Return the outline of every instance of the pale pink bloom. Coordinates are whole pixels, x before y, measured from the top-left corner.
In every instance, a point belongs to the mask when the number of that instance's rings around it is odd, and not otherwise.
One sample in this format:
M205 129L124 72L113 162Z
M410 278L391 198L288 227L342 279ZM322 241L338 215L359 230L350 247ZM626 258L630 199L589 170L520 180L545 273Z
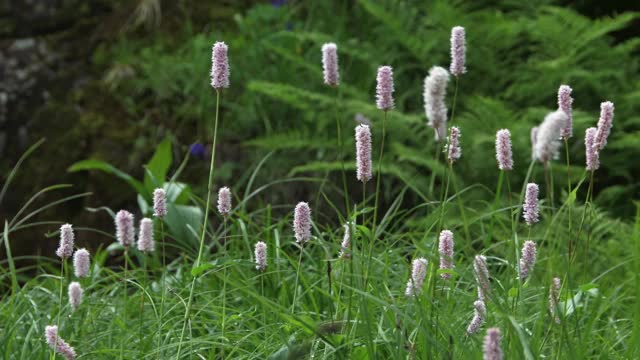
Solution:
M496 137L496 141L495 145L496 149L496 157L498 164L500 170L512 170L513 168L512 146L510 137L510 133L508 129L502 129L497 132Z
M77 357L75 350L66 342L58 336L58 327L54 325L55 326L46 326L45 331L45 337L46 341L50 348L54 350L64 357L67 360L73 360Z
M138 239L138 243L137 243L139 251L149 253L153 252L155 248L155 244L153 236L153 221L148 218L143 218L140 222L139 234Z
M296 242L303 245L311 239L311 228L312 224L311 217L311 210L307 202L299 202L296 206L294 212L294 218L293 227L295 235Z
M539 206L538 202L539 188L537 184L533 183L528 183L526 188L525 199L523 206L523 217L528 225L533 225L539 221Z
M535 150L537 139L538 127L532 127L530 133L531 143L532 153L531 151L532 156L532 160L536 160L536 155Z
M216 42L212 48L212 57L211 80L211 86L215 89L228 88L230 83L229 84L230 69L228 61L228 46L223 42Z
M560 141L561 131L566 126L567 116L561 109L556 111L548 114L542 123L538 128L534 149L535 159L543 163L546 163L558 157L558 151L561 145Z
M440 232L439 243L440 265L440 269L444 269L451 270L454 268L453 260L454 252L454 240L453 233L448 230L444 230ZM447 279L451 278L451 274L447 273L442 273L441 276L443 279Z
M341 250L339 256L339 257L343 259L347 259L350 258L351 254L349 253L351 237L351 233L350 224L348 223L343 225L344 231L343 242L342 240L341 246Z
M129 212L125 210L120 210L116 215L115 219L116 231L116 237L118 242L125 248L130 246L134 244L135 237L134 224L134 216Z
M477 255L474 259L474 265L473 263L475 277L478 285L478 296L480 300L485 301L490 292L490 278L488 270L486 261L486 257L482 255Z
M165 190L161 188L154 189L153 203L154 213L153 215L159 218L163 218L167 215L166 198L166 194Z
M371 133L368 125L358 125L355 129L356 153L357 179L365 183L371 179L372 177L371 139Z
M614 109L614 104L609 101L601 103L601 111L599 120L597 126L597 130L595 140L595 145L598 150L602 150L607 143L607 139L610 133L611 129L613 125Z
M260 271L264 271L266 269L267 265L267 247L266 243L260 241L256 243L255 248L254 254L255 256L256 270Z
M520 278L524 280L524 279L528 278L533 269L535 265L537 254L536 245L533 241L527 240L523 245L522 251L522 255L520 261Z
M217 207L220 214L226 218L230 214L232 205L231 192L228 187L223 187L219 189L218 196Z
M461 137L459 128L454 126L450 128L450 134L448 139L448 143L446 148L449 161L453 163L458 160L461 156L460 135Z
M65 260L73 255L74 239L74 234L73 229L71 224L63 224L60 229L60 241L58 249L56 251L56 255L62 259Z
M446 69L438 66L434 66L429 71L429 75L425 77L424 84L424 93L423 93L425 112L428 120L428 125L434 129L436 142L446 139L447 109L445 102L446 90L449 79L449 74Z
M600 165L599 156L598 150L595 145L595 141L597 130L594 126L590 128L586 129L585 136L585 142L586 164L586 169L589 171L594 171L598 169Z
M73 256L74 268L74 272L76 277L81 278L89 276L90 260L90 255L88 251L84 248L76 251Z
M377 79L376 96L376 100L377 108L384 111L387 111L394 108L394 100L393 95L394 89L393 72L392 67L388 66L382 66L378 68Z
M426 276L428 261L424 258L419 258L412 261L412 273L407 285L405 292L406 296L411 296L419 294L423 285Z
M566 126L562 129L561 134L562 138L567 139L573 136L572 117L572 108L573 98L571 97L572 89L569 85L560 85L558 92L558 103L559 109L563 111L567 116Z
M74 310L78 308L82 301L83 291L82 287L81 286L78 282L71 282L68 287L68 291L69 301L70 304Z
M559 303L561 287L561 282L560 278L554 277L551 284L549 292L549 308L550 312L553 317L555 322L559 324L560 322L560 318L557 313Z
M501 333L500 329L496 328L491 328L487 330L486 335L484 339L483 350L483 360L503 360L503 353L501 347Z
M452 28L451 35L451 58L450 71L453 75L457 77L465 73L466 73L465 60L466 62L466 49L465 30L462 26L457 26Z
M327 43L322 46L322 59L324 80L325 84L329 85L334 87L339 85L338 59L337 52L337 47L335 43Z
M469 335L477 333L483 323L486 316L486 308L485 303L481 300L476 300L474 303L474 315L466 330Z

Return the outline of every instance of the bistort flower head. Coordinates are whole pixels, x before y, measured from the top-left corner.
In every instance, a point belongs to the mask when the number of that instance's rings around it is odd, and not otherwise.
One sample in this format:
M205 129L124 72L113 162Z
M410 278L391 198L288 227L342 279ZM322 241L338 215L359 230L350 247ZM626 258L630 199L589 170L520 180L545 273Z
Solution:
M154 211L154 216L159 218L163 218L167 215L166 198L166 194L165 190L161 188L154 189L153 205Z
M88 277L90 268L90 253L85 249L83 248L76 251L73 256L74 268L74 272L76 277L81 278Z
M597 130L594 126L590 128L586 129L585 136L585 142L586 164L586 169L589 171L594 171L598 169L600 165L599 156L599 152L595 144Z
M230 69L228 61L228 46L223 42L217 42L213 45L212 52L211 84L214 89L218 90L224 88L228 88L230 84L229 80L230 74Z
M405 293L407 297L408 296L418 295L420 293L424 280L426 276L428 261L424 258L419 258L412 261L412 271L410 279L408 281Z
M428 120L428 125L434 129L436 142L446 139L447 119L447 108L445 102L446 90L450 75L445 68L434 66L429 71L429 75L425 77L424 84L424 104L426 116Z
M561 287L561 282L560 278L554 277L551 284L549 294L549 308L550 312L553 317L555 322L559 324L560 322L560 318L557 313L556 308L557 310L559 302Z
M598 150L602 150L606 146L608 137L610 133L611 129L613 125L614 109L614 104L609 101L601 103L601 111L597 126L597 130L595 140L595 145Z
M537 254L536 245L533 241L527 240L523 245L522 251L522 255L520 261L520 278L524 280L529 277L535 265Z
M538 128L534 150L535 158L542 163L546 163L557 157L559 148L561 144L559 139L560 139L562 129L565 127L567 120L567 116L564 111L558 110L548 114L542 123Z
M539 188L537 184L533 183L528 183L526 187L525 200L523 207L523 217L528 225L531 226L539 221L539 206L538 202Z
M510 133L508 129L502 129L497 132L496 137L496 141L495 145L496 149L496 158L498 162L498 166L500 170L512 170L513 168L512 146L510 137Z
M256 243L255 248L254 254L255 256L256 270L260 271L264 271L266 269L267 265L267 247L266 243L260 241Z
M71 282L68 287L68 291L69 301L70 304L74 310L78 308L82 301L83 292L82 288L78 282Z
M369 126L361 124L355 128L356 152L357 179L365 183L369 181L372 177L371 139L371 134Z
M325 43L322 47L322 58L324 81L327 85L334 87L339 85L339 77L338 64L337 47L335 43Z
M500 329L496 328L491 328L487 330L486 335L484 339L483 350L483 360L503 360L503 353L501 347L501 333Z
M449 162L453 163L458 160L461 156L460 136L460 132L459 128L454 126L450 128L450 135L448 139L447 149L447 155Z
M311 217L311 210L307 202L299 202L296 206L294 212L294 218L293 227L295 235L296 242L303 245L311 239L311 228L312 224Z
M454 266L453 262L454 250L454 240L453 233L449 230L444 230L440 232L439 241L440 267L442 269L453 270ZM442 273L440 278L447 279L451 278L451 274L447 273Z
M478 285L478 298L484 302L490 291L490 287L489 274L486 261L486 257L482 255L476 255L474 259L474 265L473 263L475 277Z
M339 256L339 258L343 259L347 259L350 258L351 254L349 253L350 249L351 231L350 227L350 223L347 223L343 225L344 230L344 234L342 243L341 244L341 248Z
M533 127L530 132L531 144L532 153L531 151L532 156L532 160L536 160L536 156L535 149L537 141L538 127Z
M67 360L75 360L76 356L77 356L75 350L66 342L58 336L58 327L54 325L55 326L46 326L45 331L45 338L48 345L52 349L61 355Z
M376 104L378 109L385 111L387 111L394 108L394 100L393 95L394 89L393 72L392 67L388 66L382 66L378 68L377 78L376 95Z
M466 72L465 62L466 60L466 49L465 30L462 26L457 26L452 28L451 35L451 58L450 71L454 76L458 77Z
M116 215L115 221L116 229L116 236L117 240L122 246L126 248L134 244L135 231L134 230L134 216L129 212L125 210L120 210Z
M485 303L481 300L476 300L474 303L474 315L466 330L468 335L471 335L477 333L483 323L486 316L486 308Z
M74 234L73 229L71 224L63 224L60 229L60 241L58 249L56 251L56 255L62 259L65 260L69 258L73 255L74 239Z
M219 189L218 195L217 207L220 214L226 218L230 213L232 205L231 192L228 187L223 187Z
M155 244L153 236L153 221L148 218L143 218L140 222L139 234L138 239L138 243L137 243L139 251L149 253L153 252L155 248Z
M561 134L562 138L567 139L573 136L572 115L572 108L573 98L571 97L572 89L569 85L560 85L558 92L558 103L559 109L563 111L567 115L567 119L565 127L561 130Z

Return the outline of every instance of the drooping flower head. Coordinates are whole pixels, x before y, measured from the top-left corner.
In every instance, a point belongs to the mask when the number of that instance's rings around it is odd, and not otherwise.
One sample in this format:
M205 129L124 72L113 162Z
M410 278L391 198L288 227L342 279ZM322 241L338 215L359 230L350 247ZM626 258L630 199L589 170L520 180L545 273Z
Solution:
M347 259L351 257L351 255L349 251L350 247L351 235L351 230L350 223L347 223L343 225L344 231L343 242L342 240L341 246L341 250L339 256L339 258L343 259Z
M56 255L62 259L65 260L69 258L73 255L74 239L74 234L73 229L71 224L63 224L60 229L60 241L58 249L56 251Z
M153 252L155 248L155 244L153 236L153 221L148 218L143 218L140 222L139 234L138 239L138 243L137 243L139 251L149 253Z
M586 169L589 171L594 171L598 169L600 165L599 157L599 153L597 148L595 142L597 130L594 126L590 128L586 129L585 136L585 142L586 164Z
M82 301L83 292L82 288L78 282L71 282L69 285L68 290L69 302L70 304L74 310L78 308Z
M478 288L478 298L484 302L490 291L490 287L489 274L486 261L486 257L482 255L476 255L474 259L474 265L473 263L475 277L477 282Z
M496 141L495 145L496 149L496 158L498 162L498 166L500 170L512 170L513 168L512 143L511 145L510 133L508 129L502 129L497 132L496 137Z
M255 256L256 270L260 271L264 271L266 269L267 265L267 247L266 243L260 241L256 243L254 253Z
M66 342L58 336L58 327L54 325L55 326L46 326L45 331L45 338L48 345L52 349L61 355L67 360L75 360L76 356L77 356L75 350Z
M487 330L486 335L484 339L483 350L483 360L503 360L503 353L501 347L501 333L500 329L496 328L491 328Z
M424 258L419 258L412 261L412 273L410 278L408 281L405 293L407 297L408 296L418 295L420 292L426 276L428 261Z
M81 278L89 276L90 260L90 253L85 249L83 248L76 251L73 256L74 268L74 272L76 277Z
M438 66L434 66L429 71L429 75L425 77L424 84L424 94L423 92L425 112L428 120L428 125L434 129L436 142L446 139L447 117L447 108L445 102L446 90L449 79L449 74L446 69Z
M549 294L549 308L550 312L553 317L555 322L559 324L560 322L560 318L557 312L560 296L561 286L561 282L560 278L554 277L551 284Z
M565 127L561 130L561 134L562 138L567 139L573 136L572 112L572 108L573 98L571 97L572 89L569 85L560 85L558 92L558 103L559 109L563 111L567 115L567 119Z
M537 254L536 245L533 241L527 240L523 245L522 251L522 255L520 261L520 278L524 280L529 277L535 265Z
M394 89L393 72L392 67L388 66L382 66L378 68L377 78L376 95L376 102L377 108L381 110L386 111L390 110L394 108L394 100L393 95Z
M538 202L539 188L537 184L533 183L528 183L526 188L525 199L523 206L523 217L528 225L531 226L539 221L539 206Z
M230 214L232 201L231 196L231 190L227 187L223 187L219 189L218 196L217 207L220 214L226 218Z
M339 85L339 77L338 64L337 47L335 43L327 43L322 46L322 59L324 80L325 84L334 87Z
M486 308L485 303L481 300L476 300L474 303L474 315L466 330L468 335L471 335L477 333L483 323L486 316Z
M167 215L166 198L166 194L165 190L161 188L154 189L153 205L154 211L154 216L159 218L163 218Z
M460 26L456 26L452 28L451 35L451 58L450 71L454 76L458 77L466 72L465 62L466 60L466 50L465 29Z
M454 250L454 242L453 233L449 230L444 230L440 232L439 241L440 267L440 269L444 269L451 270L454 268L453 260ZM451 278L451 274L447 273L442 273L440 278L447 279Z
M460 132L459 128L454 126L450 128L450 135L449 135L447 147L446 146L448 160L452 163L458 160L461 156L460 136Z
M538 128L534 150L535 158L542 163L546 163L557 157L559 148L561 144L559 139L560 139L562 129L565 127L567 120L567 116L561 109L548 114L542 123Z
M608 137L610 133L611 129L613 125L614 109L614 104L609 101L601 103L601 111L597 126L597 130L595 140L595 145L598 150L602 150L606 146Z
M303 245L311 239L311 228L312 224L311 219L311 210L307 202L299 202L296 206L294 212L294 220L293 225L296 241L299 244Z
M371 134L369 126L361 124L355 128L356 152L357 179L365 183L369 181L372 177L371 139Z
M129 212L125 210L120 210L116 215L115 221L116 229L116 236L117 240L122 246L126 248L134 244L135 231L134 233L134 216Z
M212 52L211 84L214 89L218 90L222 88L228 88L230 83L229 81L230 71L228 60L228 46L223 42L217 42L213 45Z

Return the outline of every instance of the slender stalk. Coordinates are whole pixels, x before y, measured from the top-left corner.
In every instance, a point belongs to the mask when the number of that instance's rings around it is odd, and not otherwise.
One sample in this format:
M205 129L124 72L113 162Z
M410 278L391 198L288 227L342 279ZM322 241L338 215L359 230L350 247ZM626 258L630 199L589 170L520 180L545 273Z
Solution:
M297 293L299 277L300 269L304 246L304 243L300 243L300 251L297 269L296 272L296 277L294 289L294 293L292 305L291 309L291 313L295 312L294 311L295 306L297 298Z
M372 250L375 242L376 236L376 231L379 200L380 186L381 175L385 141L386 133L386 124L388 113L388 111L384 111L384 114L382 130L382 137L380 150L380 154L378 164L378 169L376 179L376 191L375 196L373 220L369 248L369 253L367 257L367 264L364 279L364 286L363 290L365 290L368 283L369 271L370 263L372 255Z
M202 258L204 246L204 242L207 229L209 211L211 199L211 193L213 182L215 163L216 144L219 114L220 91L216 89L216 106L214 126L214 130L210 168L207 191L207 197L204 217L204 221L201 235L198 256L194 265L193 269L197 269L200 265ZM185 332L191 309L195 284L198 276L194 275L192 280L184 318L183 319L183 324L176 359L180 358Z
M485 245L484 243L485 248L489 248L491 245L491 241L493 237L493 229L495 222L495 218L494 213L496 208L498 207L502 191L502 188L504 180L504 171L500 171L493 204L491 208L491 212L489 232L485 238Z
M64 271L66 259L61 259L61 266L60 271L61 275L60 279L59 302L58 314L57 319L57 326L60 330L60 322L63 303L62 301L63 297L64 279L65 281ZM50 354L50 358L51 360L55 359L56 355L55 348L56 350L58 338L57 336L55 342Z
M570 197L572 192L571 183L570 163L568 139L566 137L564 139L566 160L567 178L567 196ZM573 204L569 204L568 211L568 231L569 235L568 250L569 258L571 258L572 251L573 245L573 239L571 235L572 231L572 210Z
M338 156L338 160L341 165L341 172L343 187L345 206L345 210L347 214L347 219L350 219L350 214L349 197L347 184L346 173L343 156L344 152L344 145L341 132L342 128L341 120L338 111L339 93L337 87L336 90L334 108L336 121L337 135Z
M123 283L124 287L123 296L123 308L122 310L123 324L127 325L127 311L128 293L127 289L128 267L128 246L125 246L124 251L124 268ZM120 360L124 359L124 350L126 338L124 335L121 342L120 356Z
M162 333L162 324L164 313L164 308L166 292L166 274L168 273L166 265L165 239L164 236L164 223L163 219L159 219L160 223L162 255L162 269L160 273L162 278L161 285L161 298L159 314L158 325L158 334L156 350L156 359L160 359L160 352Z
M223 260L223 278L222 301L222 322L221 326L222 342L225 343L226 314L226 296L227 298L226 289L227 278L226 251L226 242L225 240L227 232L227 216L224 217L223 226L224 231L223 242L220 248L221 254L220 254ZM225 347L224 345L221 347L222 359L224 359L225 355Z
M145 292L141 290L141 297L140 301L141 305L140 307L139 322L139 341L141 353L141 357L144 357L144 352L142 344L143 340L143 326L144 314ZM142 258L143 272L143 280L142 289L146 289L148 283L147 280L147 261L146 254L143 254Z

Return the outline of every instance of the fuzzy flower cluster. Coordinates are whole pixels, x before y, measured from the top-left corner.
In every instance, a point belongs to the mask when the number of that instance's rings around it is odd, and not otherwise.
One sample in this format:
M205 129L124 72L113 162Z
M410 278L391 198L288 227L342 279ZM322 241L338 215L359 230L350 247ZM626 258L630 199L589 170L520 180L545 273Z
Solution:
M607 143L607 139L613 126L614 108L614 103L607 101L602 103L601 104L601 110L600 117L597 124L597 130L595 138L595 147L599 150L603 150Z
M211 80L211 86L217 90L224 88L228 88L230 84L229 80L230 74L230 69L228 61L228 46L223 42L216 42L212 48L212 57Z
M523 245L522 251L522 255L520 261L520 278L524 280L529 277L535 265L537 254L536 245L533 241L527 240Z
M450 76L446 69L438 66L434 66L429 71L429 75L424 78L424 104L426 116L428 120L428 125L434 129L436 142L446 139L447 119L447 108L445 102L446 90Z
M489 274L486 261L486 257L482 255L475 256L473 265L474 269L474 273L478 287L478 296L479 300L485 301L490 292L491 288L490 287Z
M341 244L341 248L339 256L339 258L343 259L347 259L350 258L351 254L349 253L351 238L351 231L349 223L343 225L344 230L344 234L342 243Z
M330 86L334 87L339 85L338 59L337 52L337 47L335 43L327 43L322 46L322 61L323 67L324 83Z
M466 71L465 63L466 59L466 49L465 30L462 26L457 26L452 28L451 35L451 58L450 71L454 76L458 77L465 73Z
M393 72L392 67L388 66L382 66L378 68L377 78L376 95L376 102L377 108L381 110L386 111L390 110L394 108L394 100L393 95L394 89Z
M496 328L491 328L487 330L486 335L484 339L483 348L483 360L503 360L503 353L501 347L501 333L500 329Z
M595 142L597 131L596 127L591 127L586 129L585 136L585 142L586 164L586 169L589 171L594 171L598 169L600 165L599 156L598 150L595 145Z
M264 271L266 269L267 265L267 247L266 243L260 241L256 243L255 248L254 254L255 256L256 270L260 271Z
M532 160L536 160L537 159L535 151L536 143L537 142L538 126L531 128L530 133L531 144L532 152L531 151L532 156Z
M303 245L311 239L311 228L312 224L311 219L311 210L307 202L299 202L296 206L294 212L294 218L293 227L295 235L296 242Z
M81 286L78 282L71 282L68 287L68 291L69 301L70 304L74 310L78 308L82 301L83 291L82 287Z
M133 245L135 240L134 221L134 216L129 212L125 210L120 210L116 215L115 220L116 232L116 236L117 240L122 246L126 248Z
M446 150L447 150L447 154L448 160L452 163L458 160L461 156L460 135L460 131L458 127L450 127L450 133Z
M569 85L560 85L558 92L558 105L559 109L565 113L567 117L565 127L561 130L561 134L562 138L567 139L573 136L572 108L573 98L571 97L572 89Z
M83 248L76 251L73 256L74 268L74 273L76 277L81 278L88 277L90 268L90 253L85 249Z
M533 183L528 183L526 187L525 200L523 206L523 217L528 225L531 226L539 221L539 206L538 202L539 188L537 184Z
M449 230L444 230L440 232L439 240L440 268L441 269L453 270L454 266L453 262L454 250L454 240L453 233ZM447 273L442 273L441 276L443 279L447 279L451 278L451 274Z
M73 255L74 239L74 235L73 228L71 224L63 224L60 229L60 241L58 249L56 251L56 255L62 259L65 260L69 258Z
M153 200L154 216L159 218L163 218L167 215L166 198L166 194L165 190L161 188L156 188L154 192Z
M538 128L534 143L534 158L543 163L547 163L558 156L558 151L561 145L560 141L561 131L565 127L567 120L567 116L563 110L558 110L548 114L542 123Z
M485 303L481 300L476 300L474 303L474 315L466 330L468 335L471 335L477 333L482 325L486 316L486 307Z
M75 351L69 344L59 337L58 332L58 327L54 325L55 326L46 326L45 331L45 339L49 347L61 355L67 360L74 360L77 356Z
M496 137L496 141L495 145L496 149L496 158L498 162L498 166L500 170L512 170L513 168L512 143L511 145L510 131L507 129L502 129L497 132Z
M558 306L559 302L561 287L561 281L558 277L553 277L549 292L549 308L550 312L556 323L560 324L560 318L557 313Z
M231 192L228 187L223 187L219 189L218 195L217 206L218 211L222 216L226 218L230 214L232 205Z
M148 218L143 218L140 222L138 241L137 245L139 251L149 253L153 252L155 249L155 244L153 236L153 221Z
M412 271L410 279L408 281L407 286L405 291L405 295L408 296L418 295L420 292L424 282L426 276L427 270L428 261L424 258L419 258L412 261Z
M372 178L372 162L371 153L372 143L370 129L368 125L360 124L355 128L356 156L357 178L361 182L365 183Z

